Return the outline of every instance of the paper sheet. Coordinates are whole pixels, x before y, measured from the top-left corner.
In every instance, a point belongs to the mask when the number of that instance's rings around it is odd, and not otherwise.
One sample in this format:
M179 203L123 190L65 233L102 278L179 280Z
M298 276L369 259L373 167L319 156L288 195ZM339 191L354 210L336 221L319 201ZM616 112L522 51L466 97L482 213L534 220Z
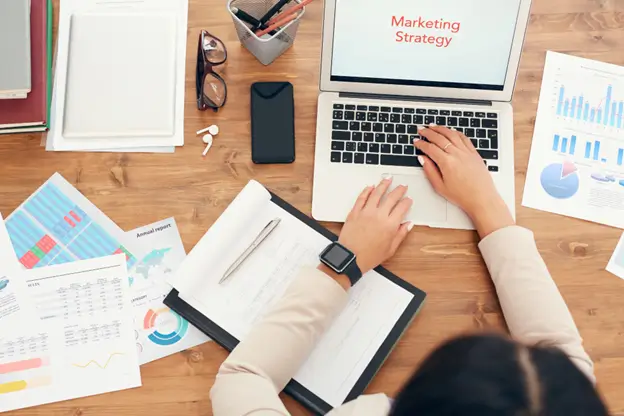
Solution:
M78 260L95 258L118 253L126 253L129 268L136 263L136 258L124 242L126 235L120 228L59 174L55 174L11 214L5 221L16 254L21 264L28 269L37 268L49 265L61 264Z
M129 272L129 279L134 321L136 347L139 353L140 364L150 362L209 341L209 338L163 304L163 300L172 288L166 281L167 277L174 274L186 255L174 218L170 218L127 232L127 239L135 242L138 260Z
M604 224L624 229L624 68L608 64L556 53L548 52L539 103L523 200L524 206Z
M41 325L31 325L0 333L0 411L5 411L141 386L139 366L133 334L126 264L123 254L107 257L24 271L29 294L35 305Z
M318 265L318 255L330 242L278 206L270 202L270 194L260 185L252 180L191 252L172 281L174 287L179 290L183 299L238 339L243 339L252 327L281 296L291 280L295 278L301 267ZM349 304L323 337L306 363L294 379L333 406L338 406L343 402L366 367L412 299L412 294L373 271L366 274L350 292ZM274 231L225 284L219 286L218 281L229 266L269 221L278 216L282 221ZM243 230L232 235L234 229Z
M606 270L619 277L624 279L624 233L619 241L615 250L606 268Z
M87 150L100 151L108 149L114 150L128 148L135 151L140 148L182 146L184 142L184 98L187 26L188 14L188 0L165 0L137 1L125 0L113 2L104 2L97 0L60 0L59 24L54 87L51 110L50 130L45 149L55 151L83 151ZM110 137L68 138L63 135L66 87L68 82L68 59L72 16L85 14L124 14L142 19L149 15L170 15L176 20L175 37L175 85L158 86L154 88L174 88L175 101L173 135L163 136L124 136L114 135ZM92 93L97 97L97 89Z

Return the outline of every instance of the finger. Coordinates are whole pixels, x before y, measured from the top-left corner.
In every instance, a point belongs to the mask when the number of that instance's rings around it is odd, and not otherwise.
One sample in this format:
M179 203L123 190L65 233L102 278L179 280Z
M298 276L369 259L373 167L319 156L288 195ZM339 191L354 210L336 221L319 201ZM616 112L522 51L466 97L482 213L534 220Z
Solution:
M442 175L440 171L436 165L426 156L419 156L419 160L423 166L423 169L427 178L436 192L442 196L446 198L446 186Z
M403 185L398 186L392 191L388 194L381 204L380 207L389 215L395 207L399 202L405 195L407 191L407 187Z
M443 166L446 162L446 159L450 156L437 146L431 143L427 142L423 140L415 140L414 143L415 147L420 150L428 156L439 166Z
M403 222L413 204L413 199L407 197L400 200L393 209L390 214L391 219L395 220L398 222Z
M378 207L382 197L384 196L392 182L392 177L388 176L382 180L372 192L368 199L366 206L370 206L375 208Z
M361 192L356 201L348 217L353 218L358 215L365 206L374 188L373 186L368 186Z
M439 147L442 150L451 142L445 137L441 134L435 131L430 128L425 128L418 131L420 135L426 138L432 143Z
M465 144L461 137L459 132L453 129L450 129L446 127L434 125L430 125L429 128L435 132L443 136L452 143L452 144L458 148L463 149L465 148Z
M396 252L401 244L406 238L409 233L413 227L413 223L409 222L405 222L407 223L402 224L399 229L397 234L394 239L391 245L391 251L393 255Z

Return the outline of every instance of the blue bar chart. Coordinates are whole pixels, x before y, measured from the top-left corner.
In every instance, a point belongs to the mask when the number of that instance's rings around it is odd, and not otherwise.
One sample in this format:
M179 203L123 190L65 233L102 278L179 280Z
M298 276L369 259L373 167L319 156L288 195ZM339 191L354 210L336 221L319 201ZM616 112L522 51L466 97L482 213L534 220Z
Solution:
M553 134L551 151L561 154L572 156L576 156L575 160L584 160L590 162L594 162L615 164L618 166L624 166L624 145L611 141L599 139L588 139L580 137L576 134ZM577 156L577 146L579 151Z
M620 128L624 127L624 98L615 98L614 93L613 85L608 85L603 98L596 102L592 103L583 94L568 96L566 94L566 86L562 84L559 88L559 92L556 107L556 115L573 120L577 120L613 128Z
M552 150L556 152L565 153L574 156L576 150L577 136L572 134L568 139L568 137L564 137L556 133L553 138L553 143Z

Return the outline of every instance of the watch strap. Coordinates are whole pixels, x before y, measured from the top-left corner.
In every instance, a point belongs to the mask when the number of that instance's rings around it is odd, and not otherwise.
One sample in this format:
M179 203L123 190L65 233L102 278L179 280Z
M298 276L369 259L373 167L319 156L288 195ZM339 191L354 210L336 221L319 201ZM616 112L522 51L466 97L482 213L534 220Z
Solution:
M343 273L345 275L348 277L350 281L352 286L353 286L361 279L362 275L362 273L355 259L346 267L346 268Z

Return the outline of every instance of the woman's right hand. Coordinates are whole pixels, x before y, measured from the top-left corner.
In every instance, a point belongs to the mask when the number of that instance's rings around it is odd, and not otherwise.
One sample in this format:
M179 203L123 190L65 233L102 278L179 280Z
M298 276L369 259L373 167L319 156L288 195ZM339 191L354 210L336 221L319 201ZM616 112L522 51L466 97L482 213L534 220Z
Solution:
M443 127L433 125L420 130L419 134L429 140L418 140L414 142L415 147L423 152L427 156L418 156L427 177L436 191L442 196L465 211L475 225L479 234L482 238L501 228L514 224L513 217L498 192L483 160L467 137L460 132Z

